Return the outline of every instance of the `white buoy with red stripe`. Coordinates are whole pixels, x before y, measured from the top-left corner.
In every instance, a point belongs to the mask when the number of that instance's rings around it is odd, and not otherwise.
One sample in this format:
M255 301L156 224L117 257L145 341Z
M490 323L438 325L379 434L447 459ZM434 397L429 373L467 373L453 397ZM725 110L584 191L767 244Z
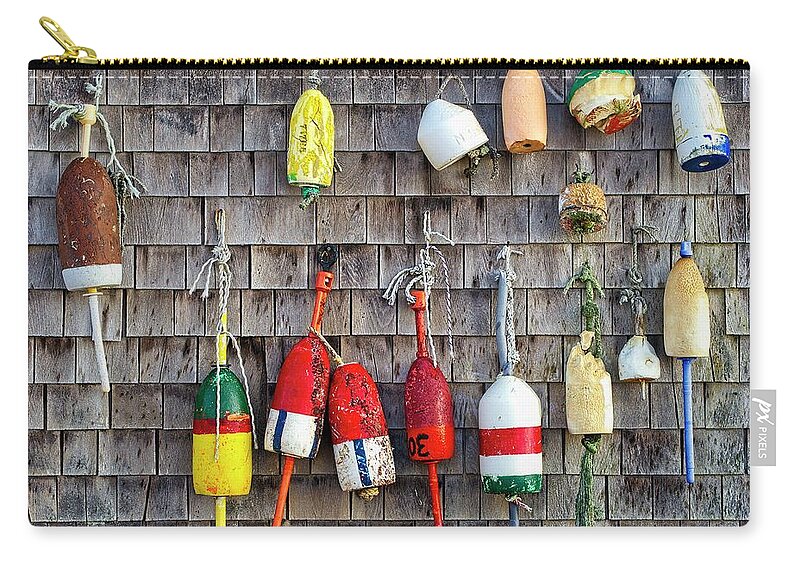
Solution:
M511 253L519 253L504 245L497 258L505 260L505 268L498 270L498 301L495 325L498 354L502 371L482 397L479 404L479 460L483 491L490 494L503 494L509 502L509 520L511 526L519 526L518 504L522 504L519 497L521 493L539 493L542 485L542 454L541 403L539 397L527 383L513 374L514 365L520 360L515 344L512 282L517 278L510 264Z

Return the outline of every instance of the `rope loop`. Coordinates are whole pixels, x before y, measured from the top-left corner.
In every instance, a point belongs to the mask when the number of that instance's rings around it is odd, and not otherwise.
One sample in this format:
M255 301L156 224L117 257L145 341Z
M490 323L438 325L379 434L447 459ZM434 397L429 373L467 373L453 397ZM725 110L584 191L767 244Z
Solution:
M232 274L228 263L231 258L231 253L226 240L226 215L224 209L218 209L215 215L215 223L218 235L218 243L213 247L211 257L203 263L189 291L190 296L194 293L205 272L205 284L201 298L207 300L210 293L210 282L216 264L219 295L217 311L216 336L216 401L215 462L219 459L220 428L221 412L220 407L221 393L221 378L220 373L221 367L220 340L224 338L229 339L234 346L243 380L253 432L253 448L258 449L256 433L256 422L250 395L249 383L243 363L240 346L235 337L227 328L227 316Z
M638 251L639 253L640 235L648 235L654 242L658 242L657 234L658 230L655 226L642 225L631 228L632 244L632 265L627 271L628 278L631 282L631 287L623 289L620 294L619 304L630 303L635 322L636 335L644 335L645 327L644 315L646 314L648 306L646 301L642 293L642 287L643 277L639 268Z
M436 99L442 99L445 90L450 81L454 80L458 86L463 96L465 106L472 111L471 103L465 86L460 76L452 74L446 76L445 80L443 81L436 94Z
M115 191L118 210L118 219L120 230L120 245L124 245L124 232L127 219L126 201L133 198L139 198L142 192L147 192L147 187L137 176L129 175L118 159L116 145L110 130L108 122L104 114L99 111L100 100L103 89L103 78L102 74L96 74L94 83L88 82L84 84L85 91L94 96L94 105L97 109L96 114L97 120L104 134L109 155L106 169ZM68 104L58 103L50 99L49 106L51 113L60 112L50 125L51 130L66 129L70 118L77 122L84 114L86 107L83 103Z
M584 330L593 332L591 351L596 358L602 359L604 355L604 350L601 339L601 333L602 325L599 307L595 301L595 294L599 293L600 297L604 297L604 293L602 287L593 272L588 262L586 260L577 274L570 278L563 290L564 295L567 295L570 289L578 281L584 284L586 292L586 300L581 307L581 313L584 318Z
M416 301L410 290L420 288L425 292L426 302L425 309L426 325L429 332L428 337L431 358L435 366L439 366L431 330L430 307L431 292L435 282L434 271L437 267L441 267L445 285L448 346L451 361L454 357L452 304L450 287L449 268L443 253L432 241L436 237L443 239L447 244L454 246L455 242L447 236L440 232L432 230L430 219L430 212L426 210L423 216L423 232L426 245L419 252L419 263L413 266L402 269L391 279L389 284L382 296L390 306L394 306L400 287L404 288L405 296L408 303L412 304ZM432 252L436 257L436 262L433 257Z
M507 362L501 364L504 373L512 374L514 367L520 360L520 354L516 346L515 321L514 295L513 284L518 279L512 264L513 254L523 255L522 251L513 249L507 244L501 247L497 255L497 260L504 262L502 267L495 270L495 278L498 282L502 280L505 284L506 291L505 314L497 318L504 318L504 325Z

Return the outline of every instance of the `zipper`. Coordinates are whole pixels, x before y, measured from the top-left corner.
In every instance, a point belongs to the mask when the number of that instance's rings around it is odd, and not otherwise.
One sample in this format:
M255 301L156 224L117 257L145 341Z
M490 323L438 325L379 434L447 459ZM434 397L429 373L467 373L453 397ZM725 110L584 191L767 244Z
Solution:
M442 58L420 59L386 58L316 58L308 59L286 58L226 58L204 59L169 58L99 58L93 49L75 44L61 27L52 18L42 17L39 21L42 26L65 51L60 55L53 55L30 61L28 69L53 69L62 67L117 68L135 69L148 68L188 68L199 69L222 68L341 68L354 69L370 68L427 68L431 69L450 68L509 68L522 69L557 68L574 69L592 68L631 69L679 69L692 68L709 69L742 68L749 69L749 61L739 58L620 58Z

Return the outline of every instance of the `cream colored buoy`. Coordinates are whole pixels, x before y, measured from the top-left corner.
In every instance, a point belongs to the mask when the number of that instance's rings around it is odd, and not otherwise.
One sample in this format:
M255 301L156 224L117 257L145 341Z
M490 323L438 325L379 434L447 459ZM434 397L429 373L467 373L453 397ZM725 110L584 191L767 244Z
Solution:
M568 431L572 434L607 434L613 432L613 410L611 378L604 365L602 359L596 357L589 351L595 334L590 331L583 331L580 336L580 340L573 347L567 360L566 375L566 407Z
M502 97L502 115L505 145L511 153L528 153L545 149L547 137L547 114L544 88L538 70L512 70L507 73L503 86Z
M710 348L710 312L709 301L700 272L692 257L691 242L682 242L680 252L681 257L675 264L669 274L665 288L664 299L664 340L666 354L681 359L683 375L684 449L686 473L686 480L691 485L694 481L694 450L693 446L692 391L691 365L695 358L708 356Z
M663 312L664 328L664 343L666 354L676 358L703 357L709 356L710 338L710 312L709 301L699 269L692 257L690 242L683 242L681 246L681 255L670 272L665 286Z

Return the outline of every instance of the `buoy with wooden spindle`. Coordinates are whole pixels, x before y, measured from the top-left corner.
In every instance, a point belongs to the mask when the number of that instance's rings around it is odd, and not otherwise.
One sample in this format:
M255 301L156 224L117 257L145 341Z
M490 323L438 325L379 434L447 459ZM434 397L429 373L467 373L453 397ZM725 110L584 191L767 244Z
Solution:
M576 77L568 94L567 103L570 112L583 128L594 127L605 134L611 134L624 128L636 120L641 114L642 110L640 96L634 93L636 84L633 74L628 70L581 70Z
M729 162L731 156L730 143L721 103L717 91L708 76L700 70L685 70L680 73L675 82L672 98L672 115L676 150L681 167L688 172L705 172L720 168Z
M320 339L333 357L335 369L330 385L328 400L328 418L338 479L343 492L357 491L360 497L368 501L373 499L379 494L379 487L395 483L395 470L393 454L387 425L376 384L371 376L361 364L356 362L345 363L337 352L318 331L311 329L311 333Z
M195 399L192 442L192 464L193 486L196 494L215 497L215 525L221 527L226 525L227 496L247 495L251 489L252 471L252 450L254 446L254 423L247 379L242 362L238 344L228 329L228 310L227 305L232 275L228 263L230 252L225 239L225 212L221 208L214 216L220 238L211 258L204 263L190 290L190 294L194 292L204 272L208 272L202 299L208 299L210 280L216 264L219 285L216 336L216 358L212 369L201 384ZM238 355L244 386L228 364L227 351L229 338L233 343Z
M593 482L593 457L597 452L602 434L610 434L613 430L613 408L611 378L604 365L601 335L601 318L599 308L594 299L596 293L603 297L603 291L588 263L584 262L579 273L572 277L564 288L564 295L578 281L584 283L586 298L581 310L584 320L583 330L579 336L579 340L571 350L567 360L565 376L567 428L570 434L582 435L581 443L585 449L581 461L578 492L576 498L576 526L592 526L595 521Z
M290 185L300 187L302 192L301 208L305 209L317 199L321 189L330 186L337 166L334 156L334 145L335 139L334 116L329 100L319 89L320 79L317 71L312 71L307 80L311 87L302 93L295 105L290 120L287 159L287 180Z
M691 368L693 361L697 358L709 356L710 344L710 309L708 297L701 274L692 256L691 242L686 241L681 243L680 256L671 270L665 286L663 312L665 353L682 361L683 375L684 449L686 468L686 479L689 484L694 483L694 462L692 404L692 385Z
M102 392L110 392L110 383L102 334L102 322L99 304L100 288L119 287L122 280L122 256L116 192L107 171L99 162L89 157L91 130L97 119L95 105L85 104L82 112L73 115L81 125L80 156L72 161L63 172L59 182L56 198L56 216L58 232L58 249L64 283L68 291L83 291L88 301L91 319L91 332Z
M642 294L642 284L643 278L638 264L639 234L649 235L655 242L654 228L650 226L637 226L631 229L632 241L632 264L626 273L632 285L620 293L619 304L630 303L634 319L635 333L625 344L618 355L618 368L620 380L626 382L640 382L642 391L642 401L646 398L646 382L658 379L661 373L660 361L653 347L647 339L645 328L645 315L647 311L647 303Z
M514 368L520 357L516 347L514 325L514 298L512 284L516 278L510 259L512 254L521 254L506 245L501 249L498 259L505 260L504 267L498 270L497 311L495 321L496 340L501 371L479 402L479 458L483 492L504 495L509 505L509 526L519 526L519 506L523 504L519 494L540 492L542 485L542 454L541 401L532 388L522 379L514 375Z
M423 229L426 245L420 252L420 264L403 269L394 276L383 296L391 305L395 302L398 292L408 277L408 282L405 286L405 296L414 312L417 347L416 357L410 367L405 381L404 400L405 419L408 453L411 460L425 463L427 467L434 525L443 526L443 517L439 492L437 463L452 458L455 448L455 434L452 399L445 375L439 367L434 345L428 334L428 325L430 321L429 298L434 282L433 272L438 268L430 255L436 253L438 260L438 267L444 276L447 301L448 340L451 359L453 354L452 337L452 319L448 267L443 254L432 242L433 236L440 236L453 246L453 241L440 233L431 230L430 213L425 211L423 221ZM417 286L423 290L412 289Z
M310 333L292 347L279 372L268 416L265 435L265 448L283 456L283 469L272 526L281 526L295 458L312 459L316 456L324 421L331 371L329 355L317 335ZM316 293L310 327L314 331L321 331L325 305L333 284L334 274L330 271L337 258L336 250L330 245L323 245L318 249L317 260L322 269L317 273L315 285Z
M537 70L509 70L503 83L502 98L502 116L504 139L506 146L511 153L520 154L543 150L546 146L547 134L547 111L545 93L541 78Z
M83 291L89 306L92 339L102 392L110 392L110 382L102 334L102 321L99 303L100 289L120 286L122 279L122 241L125 219L125 200L130 197L138 197L144 186L139 179L127 173L117 159L116 147L105 117L98 109L102 88L102 75L97 74L94 83L85 83L85 91L94 96L94 104L67 104L50 101L49 110L60 113L50 125L51 130L65 129L71 119L80 124L80 156L72 161L61 175L56 195L56 219L58 238L58 250L64 284L69 291ZM92 125L99 122L103 130L109 154L108 164L104 166L89 156Z
M489 139L472 110L466 89L458 76L450 75L444 80L437 93L436 98L425 107L418 129L417 141L432 166L438 171L445 169L462 158L469 157L470 164L464 171L467 176L473 176L482 157L489 155L493 164L491 179L495 178L499 170L499 152L489 144ZM462 93L466 107L462 107L442 99L445 88L451 80L455 81Z
M425 321L426 299L424 291L416 290L411 292L416 302L410 307L414 310L417 344L417 352L406 378L404 397L405 418L408 452L411 460L425 463L428 471L428 480L431 493L434 522L435 526L442 526L442 513L439 494L438 478L436 465L441 461L452 458L455 447L455 439L452 398L444 374L431 358L427 348L427 337Z

